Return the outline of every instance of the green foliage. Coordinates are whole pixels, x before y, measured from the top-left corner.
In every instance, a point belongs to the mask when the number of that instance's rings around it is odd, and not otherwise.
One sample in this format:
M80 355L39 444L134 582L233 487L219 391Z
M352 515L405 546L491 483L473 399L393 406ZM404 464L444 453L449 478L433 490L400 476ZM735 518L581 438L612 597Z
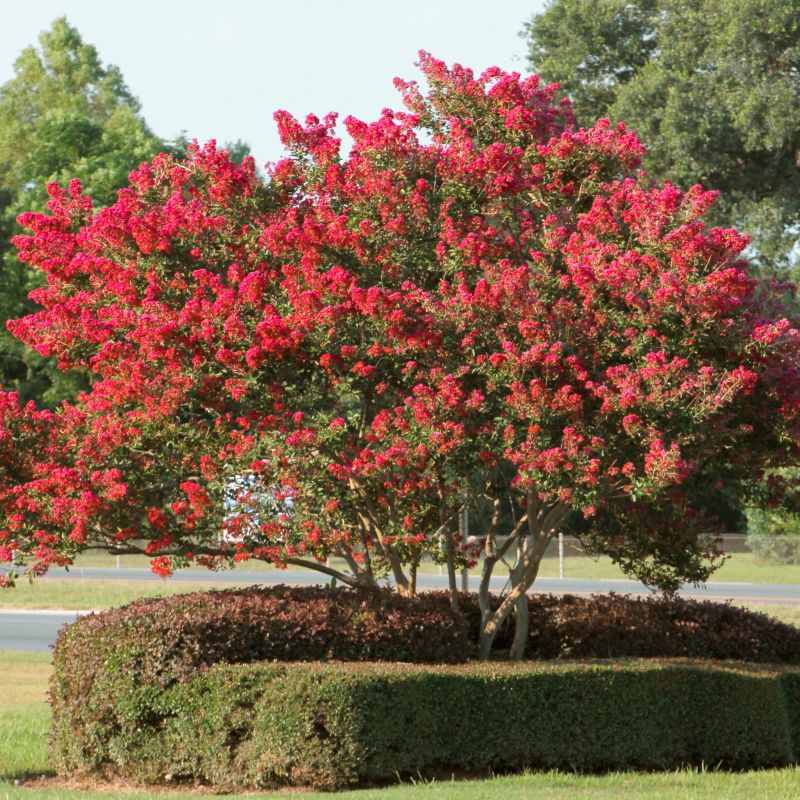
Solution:
M791 253L800 223L800 83L796 80L800 58L800 2L796 0L597 0L553 0L542 13L533 17L522 31L529 43L529 65L547 81L557 81L573 101L577 117L584 125L603 115L634 127L650 148L644 164L652 176L686 186L698 182L722 193L709 218L713 224L737 225L753 235L753 255L765 273L785 274L794 265Z
M747 510L747 525L748 531L755 539L758 534L765 534L776 536L793 536L800 537L800 514L779 508L775 509L762 509L754 508Z
M83 42L77 30L61 17L39 37L39 47L27 47L15 61L15 76L0 87L0 286L0 386L20 391L24 399L36 398L50 406L86 387L86 379L79 373L59 373L52 362L25 348L5 330L5 321L33 312L34 306L26 297L40 279L19 262L9 240L19 230L15 222L16 216L26 210L44 210L47 199L46 185L54 181L66 184L73 178L79 178L100 207L111 203L132 169L166 147L147 127L141 115L138 102L129 91L117 67L103 65L95 48Z
M800 565L800 536L796 531L791 533L774 533L752 534L748 536L747 543L754 555L763 562L780 565ZM784 515L780 515L778 523L790 522L793 526L796 522L794 518L788 520ZM768 518L767 514L762 515Z
M686 765L712 764L728 768L786 765L797 761L799 677L793 672L681 662L637 662L584 665L494 664L431 667L379 664L276 664L218 665L162 690L122 680L91 688L81 703L62 701L58 677L64 665L57 661L53 754L60 773L74 775L98 770L152 783L201 781L229 791L291 784L334 789L361 782L387 782L403 776L428 776L464 770L510 771L528 768L591 771L628 768L671 769ZM85 701L90 710L102 693L113 690L110 713L76 713Z
M525 657L531 659L573 658L680 657L800 664L800 630L763 614L727 604L678 598L644 598L611 594L586 597L538 595L529 596L530 627ZM477 641L480 617L476 594L461 594L460 607L469 623L471 641ZM504 649L510 647L514 632L513 619L509 618L495 640L497 648ZM432 593L445 603L445 593ZM493 605L499 604L499 598L493 597Z
M194 691L186 688L197 673L218 663L320 660L376 660L458 662L467 658L466 622L452 613L447 602L423 598L409 600L392 593L378 591L360 592L313 587L293 588L280 586L200 593L170 598L138 601L126 607L82 618L59 633L54 660L56 667L52 685L53 731L56 764L68 772L71 764L93 768L108 760L126 761L142 748L144 753L151 744L149 732L141 730L141 719L161 715L176 716L195 703ZM234 718L239 726L250 724L252 701L245 685L238 682L222 700L203 684L199 701L204 712L183 722L205 731L209 725L228 742ZM220 742L213 737L207 752L199 751L196 756L204 766ZM195 736L183 728L175 736ZM120 745L115 737L124 732L124 744ZM172 694L164 688L182 686ZM263 674L255 675L261 687Z
M142 602L79 620L59 633L51 688L53 761L60 774L104 773L147 782L201 781L229 791L294 784L333 789L352 783L459 770L674 768L686 764L714 763L734 768L790 763L796 756L800 732L800 680L787 684L788 710L775 671L684 662L561 666L493 664L407 668L401 663L361 664L364 660L459 661L475 650L480 616L474 594L460 598L466 619L452 614L446 593L433 593L411 600L383 592L279 587L204 593ZM800 663L800 631L761 615L724 605L677 600L640 600L617 596L587 598L532 596L529 658L683 655Z
M558 81L566 94L571 98L576 116L584 125L608 114L615 101L620 84L627 84L656 52L657 44L655 34L658 6L657 0L641 0L635 3L624 0L605 0L589 5L583 0L556 0L542 13L535 16L525 24L523 32L528 41L528 58L532 68L548 81Z
M781 680L782 687L786 698L786 710L792 742L792 746L795 754L796 760L800 760L800 675L795 671L788 671L782 675Z
M799 477L797 469L774 470L769 477L770 481L785 482L795 487L795 491L788 495L785 503L775 507L751 508L747 509L747 529L749 534L747 543L754 555L761 561L769 564L788 565L800 564L800 506L798 502L797 486Z
M249 143L240 139L233 141L225 142L223 147L230 155L231 160L233 163L240 164L251 154L251 149Z

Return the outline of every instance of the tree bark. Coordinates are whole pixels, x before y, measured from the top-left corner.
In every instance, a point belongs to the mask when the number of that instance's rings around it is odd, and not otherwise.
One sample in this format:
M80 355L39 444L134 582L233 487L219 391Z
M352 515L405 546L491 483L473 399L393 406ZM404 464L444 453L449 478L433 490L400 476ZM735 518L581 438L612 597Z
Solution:
M510 651L510 658L513 660L521 660L524 656L528 640L529 622L529 609L527 593L523 593L517 600L515 604L515 631L513 640Z
M510 652L511 659L522 659L527 641L529 626L529 616L527 602L527 592L534 581L548 544L569 511L569 507L559 503L548 507L539 505L533 492L529 492L527 513L525 519L528 534L524 541L519 539L517 562L509 572L510 590L496 610L487 615L482 607L482 617L479 641L479 657L483 660L488 659L498 631L513 609L517 610L514 639ZM495 564L489 564L489 575L482 575L482 589L484 583L488 586L491 570ZM488 587L486 602L488 608Z
M479 630L483 631L486 625L490 620L492 613L489 590L492 573L497 560L496 556L487 554L484 558L478 592L478 602L481 615L480 627Z
M451 532L445 528L445 538L446 560L448 580L448 588L451 608L455 612L459 612L459 599L456 570L455 567L454 546Z

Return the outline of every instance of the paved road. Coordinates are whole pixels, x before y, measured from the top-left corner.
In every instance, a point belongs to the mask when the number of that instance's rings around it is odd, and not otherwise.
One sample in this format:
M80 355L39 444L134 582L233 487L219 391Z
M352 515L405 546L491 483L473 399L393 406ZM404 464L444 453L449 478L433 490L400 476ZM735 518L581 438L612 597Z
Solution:
M0 649L35 651L40 652L47 652L55 640L57 632L63 625L73 622L76 618L78 612L22 611L0 611Z
M686 586L679 593L684 596L718 600L730 599L740 602L769 603L800 605L800 584L763 584L712 582L700 587ZM216 571L180 570L169 580L211 583L274 584L278 583L312 585L329 584L330 578L308 570L237 570ZM582 594L615 592L629 594L651 594L641 582L630 580L607 580L538 578L533 589L540 592ZM163 580L144 568L72 568L68 571L54 567L47 573L50 578L143 581L158 581ZM437 574L419 574L418 585L421 589L444 589L447 585L447 577ZM497 577L492 580L492 591L501 591L505 583L505 578ZM469 585L472 590L477 587L477 579L471 575Z
M0 649L47 651L60 627L76 618L77 612L23 611L0 611ZM704 599L782 605L800 605L800 585L727 583L715 582L699 587L686 587L680 592L683 596ZM253 571L236 570L215 573L183 570L175 574L171 580L226 584L234 583L249 584L324 584L329 580L320 574L299 570L283 571L275 570ZM567 593L583 595L592 593L649 594L649 590L640 583L626 580L596 580L541 578L536 581L535 590L548 593ZM69 571L54 569L48 573L50 578L158 581L162 580L145 569L74 568ZM434 574L419 575L418 584L421 589L446 588L446 577ZM495 578L492 585L494 591L503 590L504 578ZM476 588L476 578L470 578L470 588Z

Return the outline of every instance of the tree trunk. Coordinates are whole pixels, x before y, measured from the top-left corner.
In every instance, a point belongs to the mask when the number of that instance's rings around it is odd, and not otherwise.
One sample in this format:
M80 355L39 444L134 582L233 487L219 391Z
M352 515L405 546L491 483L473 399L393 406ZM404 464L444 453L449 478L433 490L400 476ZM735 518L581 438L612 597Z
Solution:
M497 558L493 556L486 555L483 562L481 576L478 591L478 602L481 615L481 630L490 618L492 613L490 599L490 581Z
M520 594L524 597L524 588L517 584L503 600L498 609L490 613L489 618L482 622L479 641L479 656L481 660L485 660L489 657L494 640L501 627L515 606Z
M404 577L404 583L396 583L396 590L399 595L405 598L413 598L415 595L415 591L410 582Z
M456 614L459 610L459 598L455 566L455 560L453 536L449 528L449 524L445 502L446 494L445 484L444 480L440 476L439 483L439 507L440 529L445 538L445 549L448 580L448 588L451 608Z
M445 533L446 540L445 544L446 548L446 561L448 580L448 587L450 598L450 604L453 611L458 613L459 609L459 599L456 570L455 565L454 548L452 534L446 530Z
M529 608L527 592L518 598L515 604L515 631L513 640L510 651L510 656L512 660L521 660L524 656L528 640L529 622Z
M483 607L479 644L479 655L482 660L488 659L495 638L500 628L514 608L517 612L514 639L509 655L516 660L523 658L528 637L529 623L527 592L535 579L543 556L548 545L570 508L560 503L547 507L539 507L534 493L529 491L527 518L528 535L518 543L517 562L509 573L510 590L496 611L487 614ZM489 577L484 574L481 581L488 587ZM488 609L488 588L486 604Z

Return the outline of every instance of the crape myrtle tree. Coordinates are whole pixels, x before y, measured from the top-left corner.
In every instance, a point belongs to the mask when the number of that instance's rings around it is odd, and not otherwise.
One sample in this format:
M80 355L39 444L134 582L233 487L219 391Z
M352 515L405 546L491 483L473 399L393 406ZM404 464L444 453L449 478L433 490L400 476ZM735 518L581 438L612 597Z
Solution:
M9 240L21 231L14 221L23 210L44 210L48 199L46 187L51 182L80 178L97 207L112 203L130 170L166 147L148 128L141 115L138 101L131 95L118 68L103 65L96 49L83 41L78 31L61 17L39 36L39 46L24 49L14 63L14 77L0 86L0 324L0 381L7 388L17 389L25 400L34 398L52 407L66 397L73 397L87 384L82 373L57 371L54 365L23 345L6 331L5 321L35 311L35 305L28 300L28 292L42 282L40 274L21 265Z
M352 586L372 586L388 574L400 593L413 595L420 559L428 556L447 564L452 602L457 605L456 568L481 554L481 653L488 656L497 629L514 611L516 631L512 654L521 657L528 625L526 596L550 540L575 513L587 521L585 543L652 585L671 592L684 581L703 581L719 561L709 500L734 495L756 506L790 501L791 482L763 476L798 456L798 329L784 311L790 288L753 279L739 255L747 240L732 229L706 229L700 218L714 201L712 192L652 184L637 170L643 147L623 125L576 128L568 103L554 104L555 87L494 68L479 76L421 54L427 89L398 80L407 112L385 111L375 123L345 119L353 147L343 155L332 115L299 122L283 111L275 116L290 156L268 168L267 181L258 179L251 159L235 164L212 144L193 148L185 159L162 155L133 172L115 204L96 213L78 183L51 187L50 213L21 216L31 234L16 239L22 261L46 273L47 286L32 293L41 310L9 325L13 334L66 369L88 369L95 377L91 390L53 412L22 405L13 393L2 396L0 429L0 560L42 572L90 548L151 554L153 569L162 576L191 561L215 568L251 559L311 567ZM509 565L509 589L498 606L489 602L489 579L500 562ZM458 540L458 513L465 505L481 524L478 545Z
M7 332L5 321L33 312L36 307L27 294L42 283L42 272L28 268L19 261L10 239L21 231L15 220L21 212L46 209L48 184L55 181L67 184L71 178L80 178L96 210L114 202L131 169L162 151L184 154L188 142L181 135L169 143L153 135L142 116L139 102L130 92L118 67L103 64L96 47L84 42L78 30L62 17L39 35L38 45L25 48L14 62L14 76L0 87L0 384L18 391L24 400L31 399L52 408L66 398L74 398L87 384L87 375L78 371L59 371L51 359L44 359ZM240 140L229 147L232 157L241 161L249 146Z

